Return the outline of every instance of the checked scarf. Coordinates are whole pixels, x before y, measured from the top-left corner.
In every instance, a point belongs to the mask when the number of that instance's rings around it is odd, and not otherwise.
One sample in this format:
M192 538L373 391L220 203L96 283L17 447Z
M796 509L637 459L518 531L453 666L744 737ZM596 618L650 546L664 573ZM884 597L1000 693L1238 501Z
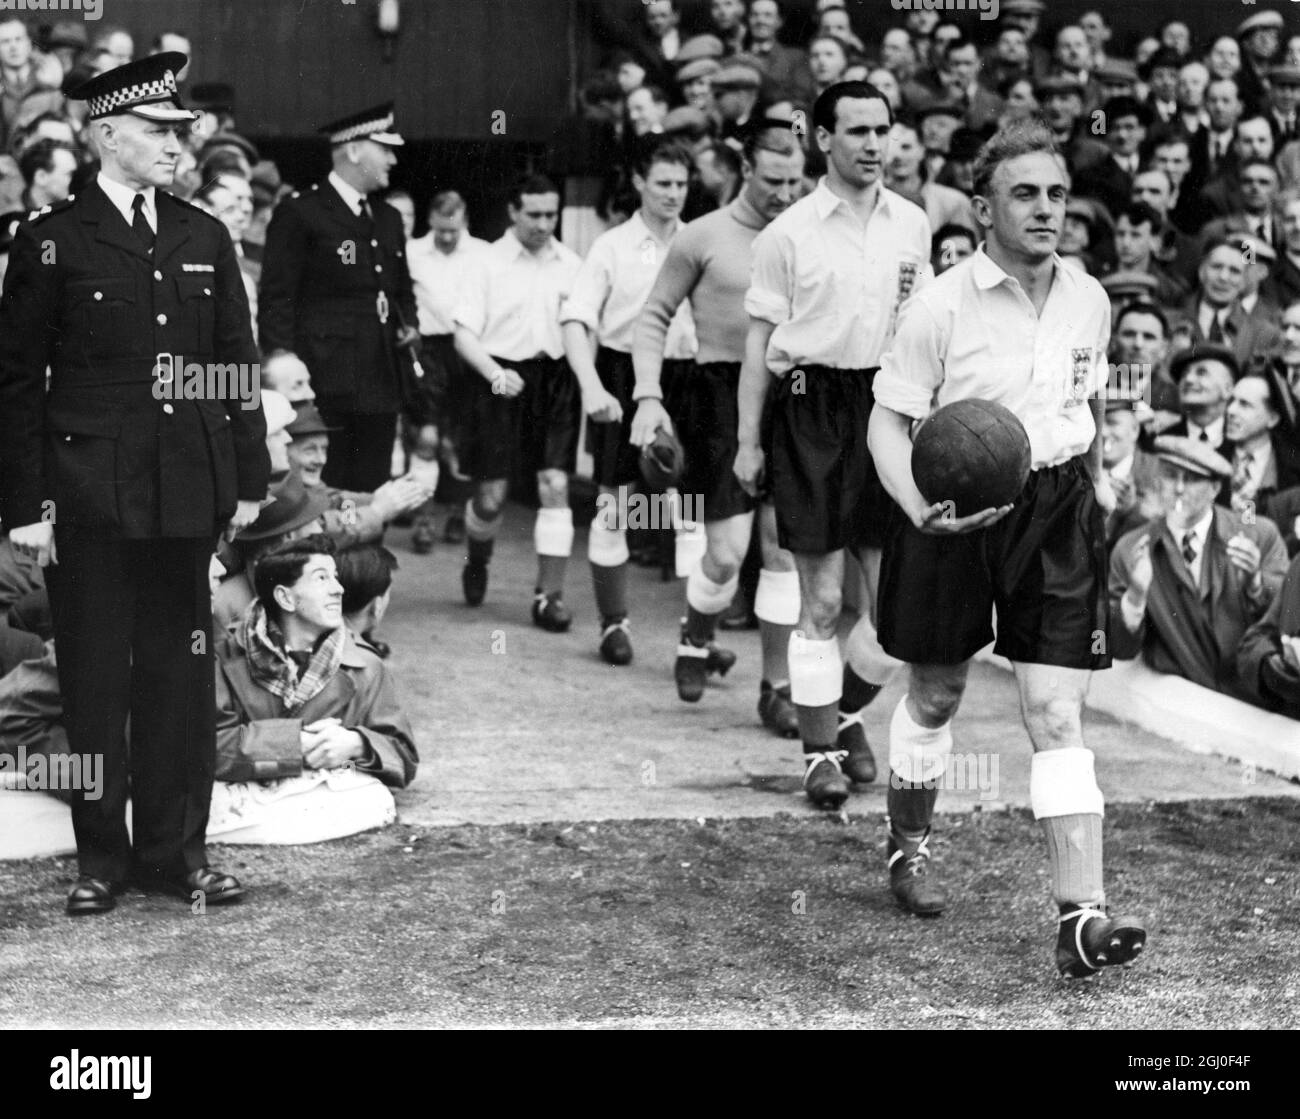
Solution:
M245 613L241 626L240 639L247 653L252 677L261 686L281 698L288 714L294 714L323 689L340 668L346 637L346 629L343 625L325 637L313 652L306 668L300 675L297 664L287 654L281 629L275 621L269 618L261 601L254 601Z

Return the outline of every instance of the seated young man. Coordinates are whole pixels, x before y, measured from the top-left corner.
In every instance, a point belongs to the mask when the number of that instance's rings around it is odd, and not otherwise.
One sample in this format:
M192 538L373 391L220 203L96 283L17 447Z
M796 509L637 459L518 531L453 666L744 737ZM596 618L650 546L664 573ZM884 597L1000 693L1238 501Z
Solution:
M392 681L379 657L354 639L344 622L344 589L337 576L335 543L329 536L319 534L285 542L258 559L253 573L257 597L238 625L225 633L216 643L217 781L232 782L261 781L302 775L306 771L347 767L401 789L414 778L418 758L409 722L398 704Z

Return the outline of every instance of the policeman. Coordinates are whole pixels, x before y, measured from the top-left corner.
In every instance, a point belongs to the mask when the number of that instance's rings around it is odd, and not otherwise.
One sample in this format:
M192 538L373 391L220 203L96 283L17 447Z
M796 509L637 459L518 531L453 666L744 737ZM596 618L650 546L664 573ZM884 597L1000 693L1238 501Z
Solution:
M215 762L215 719L208 567L219 534L251 524L267 491L269 467L248 304L231 238L222 223L168 194L182 149L178 131L197 115L180 107L175 81L187 58L167 51L112 70L82 85L70 95L89 103L89 123L102 168L84 193L31 215L17 230L0 311L0 503L14 549L46 566L67 734L73 753L102 758L104 778L99 797L69 789L82 876L67 898L70 915L108 911L126 880L214 904L241 896L238 880L207 867L205 835ZM128 794L132 802L133 836L128 838L125 817ZM197 368L181 392L174 378Z
M324 127L332 146L333 170L326 181L280 202L268 226L259 300L259 339L265 354L292 351L308 365L321 416L336 429L324 478L327 485L344 490L371 492L388 480L405 367L418 343L417 310L405 255L405 240L400 215L386 203L367 199L372 192L386 188L403 138L394 131L393 104L388 103Z

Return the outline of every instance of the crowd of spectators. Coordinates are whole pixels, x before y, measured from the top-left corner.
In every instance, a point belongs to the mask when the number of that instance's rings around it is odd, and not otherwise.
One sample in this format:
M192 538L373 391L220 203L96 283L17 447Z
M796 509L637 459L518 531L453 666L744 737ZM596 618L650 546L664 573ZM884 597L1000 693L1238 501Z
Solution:
M1257 704L1300 713L1299 565L1279 592L1300 543L1300 118L1300 32L1278 11L1250 6L1234 32L1201 42L1191 23L1174 18L1131 44L1119 42L1102 11L1039 0L1003 0L991 28L969 12L889 11L879 24L861 26L845 3L827 0L794 11L780 0L720 0L692 5L655 0L638 6L590 5L591 25L605 53L581 87L581 119L565 123L552 150L553 172L566 178L566 240L578 250L629 206L625 168L641 136L668 134L691 144L695 162L688 217L730 202L742 183L737 139L754 119L789 120L808 150L808 187L822 172L808 122L815 95L839 79L866 79L882 90L895 110L885 184L925 209L933 232L933 267L939 273L975 251L981 238L971 205L973 154L1001 122L1037 114L1051 127L1073 183L1058 249L1064 262L1098 277L1112 300L1112 380L1104 436L1104 458L1121 503L1106 525L1112 560L1112 651Z

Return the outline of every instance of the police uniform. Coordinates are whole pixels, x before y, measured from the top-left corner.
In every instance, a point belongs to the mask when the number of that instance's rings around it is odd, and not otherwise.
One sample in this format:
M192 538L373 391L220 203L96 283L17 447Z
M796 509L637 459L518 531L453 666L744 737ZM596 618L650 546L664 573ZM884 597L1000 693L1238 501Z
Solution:
M270 474L264 420L256 394L240 400L163 384L157 358L168 354L176 364L238 365L255 375L258 358L236 252L222 223L158 188L138 192L101 174L80 194L34 215L17 229L0 311L0 472L4 522L12 528L53 520L58 562L47 568L67 732L73 752L104 757L104 787L97 801L74 793L73 817L82 874L115 884L135 874L177 881L207 865L204 846L215 754L208 564L216 541L240 501L264 499ZM76 90L94 119L129 111L153 121L190 120L193 114L172 107L183 56L170 51L117 69ZM133 804L133 841L126 834L127 793Z
M307 364L320 413L340 432L333 438L324 477L327 484L346 490L372 491L388 480L398 411L402 403L403 363L411 359L396 346L400 327L417 325L417 311L405 253L405 240L400 215L386 203L365 200L332 172L328 180L278 203L268 226L259 299L259 339L264 352L292 351ZM365 139L392 146L404 143L395 132L391 104L326 127L332 144Z
M824 181L778 218L754 241L753 281L744 301L748 314L775 325L767 351L767 368L779 378L772 410L770 466L780 545L798 553L825 554L847 547L880 546L891 503L878 479L865 439L872 405L872 382L902 302L929 276L930 230L923 210L882 186L876 206L865 227Z
M885 546L880 583L880 638L888 653L910 663L957 665L993 639L992 610L997 609L997 652L1016 662L1098 670L1111 663L1096 635L1107 630L1105 527L1085 456L1097 433L1088 401L1106 387L1111 307L1097 280L1056 260L1053 282L1041 314L1036 314L1020 286L980 249L922 290L902 312L894 342L874 383L877 402L903 415L922 420L934 409L959 399L980 398L1004 405L1020 419L1029 437L1033 471L1010 513L989 528L953 537L922 534L899 510Z

